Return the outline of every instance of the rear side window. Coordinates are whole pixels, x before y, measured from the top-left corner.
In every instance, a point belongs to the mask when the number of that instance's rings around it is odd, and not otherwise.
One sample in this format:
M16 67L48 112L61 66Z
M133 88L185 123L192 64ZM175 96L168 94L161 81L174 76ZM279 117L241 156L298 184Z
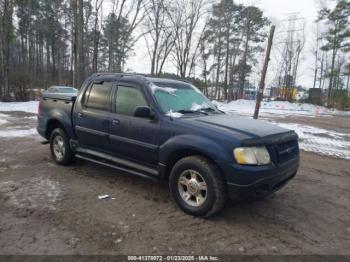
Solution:
M110 98L113 82L105 82L102 84L93 84L91 87L89 94L87 93L86 92L85 99L85 103L84 103L86 107L100 110L109 111L110 107Z
M123 86L118 86L118 88L116 100L116 111L117 113L131 116L134 116L135 111L137 107L143 107L148 106L146 99L144 97L143 93L139 89L131 87Z

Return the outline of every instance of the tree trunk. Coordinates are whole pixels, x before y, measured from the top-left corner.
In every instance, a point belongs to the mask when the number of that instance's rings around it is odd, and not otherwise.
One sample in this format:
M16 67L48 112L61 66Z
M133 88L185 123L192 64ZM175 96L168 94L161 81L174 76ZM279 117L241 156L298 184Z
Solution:
M234 91L234 83L233 74L234 66L235 66L238 54L238 51L243 35L240 40L240 41L237 42L234 48L234 52L231 65L230 74L230 83L231 87L230 92L229 102L237 98Z
M11 0L5 0L4 2L4 6L2 24L3 31L1 37L0 35L2 42L2 53L3 61L2 66L3 86L4 84L3 93L3 99L8 101L10 97L9 74L10 51L10 45L12 37L13 27L13 1Z
M350 85L350 63L349 65L349 70L347 74L347 83L346 87L348 95L349 95L349 93L350 89L349 91Z
M229 56L230 40L229 42L230 34L230 30L228 27L226 35L226 50L225 67L224 85L224 90L225 100L228 100L228 81L229 63Z
M216 84L215 99L221 100L220 99L220 90L218 93L219 87L220 72L221 60L221 38L219 38L218 49L217 63L216 80Z
M151 69L151 75L154 76L156 71L156 60L158 48L159 39L159 35L157 31L159 29L156 29L156 34L155 38L156 38L154 46L154 49L152 54Z
M246 32L246 38L244 51L243 58L241 66L239 81L239 98L242 99L243 97L245 81L246 73L245 75L247 59L248 54L249 42L249 34L250 33Z
M96 73L98 70L98 52L99 46L100 32L95 31L93 53L93 69L92 67L93 73Z
M98 58L99 48L100 36L101 34L98 27L99 19L99 11L103 3L103 1L100 3L96 0L95 5L95 14L94 29L93 48L93 54L92 69L93 73L96 73L98 70Z
M314 77L313 87L315 90L316 86L318 71L318 67L317 63L318 59L318 55L317 52L319 51L316 51L316 60L315 64Z
M324 69L324 53L322 54L321 63L320 74L319 87L321 90L322 86L323 73Z
M55 82L56 82L56 59L55 50L56 52L55 47L55 41L53 38L51 46L52 60L52 81Z
M79 88L78 79L78 74L79 76L78 69L78 50L77 46L78 34L78 27L77 23L78 19L77 0L71 0L71 7L73 11L73 16L72 35L72 62L73 60L72 66L73 86L78 89Z
M327 105L329 107L331 107L333 103L332 102L332 91L334 83L333 84L334 76L334 71L336 55L336 49L333 49L332 55L332 59L331 70L329 84L328 92Z
M77 0L78 2L78 10L77 15L78 13L77 20L77 45L78 65L77 85L79 89L80 88L85 77L84 58L84 42L83 44L84 38L84 15L83 0Z
M99 46L100 32L97 32L96 28L94 34L93 52L93 60L92 65L93 63L92 69L93 73L96 73L98 70L98 52Z
M159 27L160 11L161 8L159 3L157 7L156 6L157 10L155 14L155 27L154 29L155 33L155 37L154 48L152 53L151 70L151 74L153 77L156 73L156 58L157 56L160 37Z

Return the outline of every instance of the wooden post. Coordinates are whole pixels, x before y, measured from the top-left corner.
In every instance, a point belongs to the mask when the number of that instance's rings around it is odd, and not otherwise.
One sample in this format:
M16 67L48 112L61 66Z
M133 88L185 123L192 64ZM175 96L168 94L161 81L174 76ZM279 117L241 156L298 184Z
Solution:
M275 26L273 25L271 28L268 43L265 60L261 78L259 86L259 90L257 96L256 106L254 115L254 119L258 119L259 115L260 105L263 98L263 95L265 86L265 82L268 66L270 59L271 49L272 47L274 34L275 30Z

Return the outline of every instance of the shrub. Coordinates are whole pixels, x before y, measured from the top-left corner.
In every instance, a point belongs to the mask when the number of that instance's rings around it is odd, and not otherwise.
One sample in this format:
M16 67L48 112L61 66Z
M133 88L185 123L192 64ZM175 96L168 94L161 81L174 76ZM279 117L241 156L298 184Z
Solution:
M334 107L340 110L349 109L350 109L350 98L347 91L345 90L336 90L334 96Z

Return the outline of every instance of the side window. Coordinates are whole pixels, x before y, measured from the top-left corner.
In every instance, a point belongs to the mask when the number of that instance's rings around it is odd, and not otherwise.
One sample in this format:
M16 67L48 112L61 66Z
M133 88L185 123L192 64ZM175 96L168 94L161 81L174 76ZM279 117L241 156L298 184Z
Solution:
M133 116L137 107L148 106L147 102L144 97L142 92L139 89L131 87L122 86L118 86L118 88L116 100L116 112L121 114Z
M89 90L85 93L84 102L84 104L86 107L100 110L109 111L110 105L110 98L113 82L105 82L102 84L93 84Z

